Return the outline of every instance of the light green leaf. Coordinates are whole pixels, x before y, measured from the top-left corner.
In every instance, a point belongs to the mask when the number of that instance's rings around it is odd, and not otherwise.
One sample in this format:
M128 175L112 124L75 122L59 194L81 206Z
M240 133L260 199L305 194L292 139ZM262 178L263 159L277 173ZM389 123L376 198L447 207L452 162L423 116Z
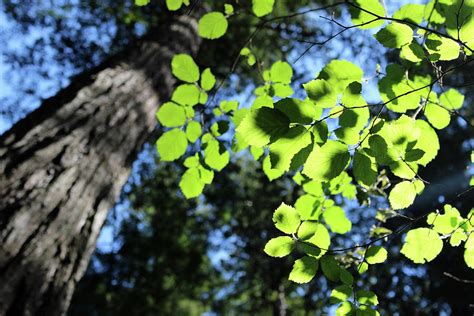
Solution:
M311 178L319 180L329 180L338 176L348 165L350 158L347 146L337 141L329 140L322 146L315 146L308 158L303 170L303 174L304 174Z
M218 12L210 12L201 17L198 24L198 32L201 37L208 39L216 39L221 37L227 32L228 23L225 17L222 13Z
M292 67L286 62L282 61L277 61L271 66L270 73L270 77L271 81L277 83L290 84L293 73Z
M332 60L329 64L325 66L318 76L318 79L324 79L332 88L336 94L342 94L347 87L354 82L361 82L363 74L362 69L356 65L346 60ZM358 85L352 85L350 89L354 89ZM363 105L362 103L357 105Z
M421 24L423 17L425 6L420 4L404 4L399 10L394 13L393 18L411 21L412 22L416 24Z
M320 117L322 113L322 109L315 106L313 102L308 99L304 100L293 98L285 98L280 100L274 104L274 108L279 110L285 114L289 119L291 123L295 123L308 124L312 122L316 119Z
M465 232L461 230L457 230L452 233L452 234L449 241L451 246L456 247L460 245L461 243L467 239L467 236Z
M327 208L323 213L323 217L325 221L329 226L331 230L335 233L344 234L350 231L352 227L352 223L346 216L344 211L341 207L337 206L332 206Z
M184 108L172 102L166 102L161 106L157 112L157 117L162 126L170 127L174 127L181 126L186 122L186 116Z
M345 301L351 297L353 292L351 287L347 285L342 285L337 287L332 290L330 298L330 302L331 304L335 304L340 303Z
M359 303L361 304L375 306L379 304L378 299L375 293L371 291L365 290L360 290L356 292L356 296Z
M255 110L250 111L245 117L237 128L237 133L240 134L244 141L248 144L261 147L277 139L288 132L290 122L287 116L278 110L266 107L262 107Z
M377 246L371 246L366 250L365 255L365 260L370 264L376 264L383 263L387 258L387 252L383 247Z
M315 232L311 238L305 240L305 242L301 245L304 245L303 250L307 254L314 257L319 258L324 255L327 251L330 245L330 236L328 231L324 225L317 223L312 227L315 228Z
M287 236L281 236L269 240L265 246L264 251L267 255L274 257L284 257L290 254L292 251L295 245L294 241L291 237Z
M187 54L178 54L173 57L171 65L172 65L172 72L174 76L183 81L191 83L197 82L199 79L199 68L196 64L191 56Z
M415 63L422 61L425 56L425 54L423 48L416 42L412 42L411 44L403 46L401 49L400 56L402 58Z
M180 9L183 3L183 0L166 0L166 3L168 10L172 11L176 11L176 10Z
M363 151L357 151L354 155L353 166L352 166L355 179L360 183L366 186L370 186L376 182L378 174L377 165L374 158L369 156Z
M172 95L171 100L177 103L182 105L193 106L199 103L200 99L201 92L199 90L194 84L182 84L177 87L174 91Z
M393 22L389 24L375 35L376 39L384 46L390 48L400 48L411 43L413 39L413 32L412 28L406 25L399 23Z
M135 4L138 6L143 6L147 5L150 1L151 0L135 0Z
M262 147L250 146L250 150L253 157L256 162L264 153L264 149Z
M158 152L162 161L172 161L177 159L182 156L186 152L187 144L186 134L181 130L176 128L166 132L158 139L156 144Z
M442 129L448 126L450 122L451 117L449 111L448 111L439 105L437 104L428 103L426 106L424 114L428 120L432 125L434 127L438 129Z
M199 170L198 168L190 168L184 173L180 181L179 186L181 190L186 198L193 198L199 196L202 192L204 188L204 184L201 180Z
M337 309L336 312L336 316L351 316L356 315L357 310L356 309L354 305L348 301L344 301Z
M418 149L424 152L423 156L417 160L417 164L425 166L435 158L437 154L440 147L439 140L437 135L435 131L426 121L422 120L416 120L415 123L416 126L420 132L417 138L416 143L413 149Z
M216 78L215 77L212 73L210 69L211 68L207 68L202 72L201 77L201 83L200 83L202 90L203 88L206 92L207 91L211 90L214 86L216 82Z
M192 143L193 143L200 137L202 132L200 123L196 121L191 121L187 124L186 131L186 136L188 140Z
M274 3L275 0L252 0L252 9L254 13L257 17L261 17L271 13L273 9Z
M464 100L464 95L460 93L456 90L452 88L450 88L445 92L440 95L439 100L442 105L447 109L452 110L456 110L461 108L463 104Z
M389 201L391 206L394 210L403 209L408 207L413 204L417 193L415 185L409 181L402 181L394 186L392 190L389 195Z
M296 154L311 143L311 134L305 127L301 126L296 126L291 128L290 128L288 132L273 143L269 147L270 153L270 157L272 168L279 169L287 171L289 170L291 161Z
M297 230L300 224L300 218L296 210L292 207L283 203L274 211L273 217L273 221L276 228L285 233L290 234L296 233Z
M321 198L307 194L299 197L295 203L295 207L297 210L302 220L318 220L321 213L321 204L322 206Z
M232 14L234 13L234 9L233 5L229 4L224 4L224 12L227 16Z
M302 85L305 89L309 98L310 99L315 102L316 106L323 108L330 108L335 106L337 101L337 95L330 84L326 80L320 79L316 79Z
M297 234L298 238L301 240L307 240L313 237L316 232L317 231L320 224L316 221L303 221L298 229Z
M207 165L215 170L220 171L228 164L230 158L230 154L226 149L220 142L215 139L211 139L211 140L207 142L204 152L205 159L204 160Z
M427 224L432 225L432 229L433 229L440 234L449 234L456 230L463 221L458 210L450 205L444 205L444 214L430 213L427 219Z
M460 47L458 43L448 38L439 36L435 34L429 34L425 42L427 50L430 55L430 61L436 61L440 60L447 61L457 59L460 53Z
M265 174L271 182L272 181L280 177L285 173L285 170L277 169L273 169L271 165L270 156L271 155L267 155L263 160L262 168Z
M232 100L225 100L221 102L219 106L221 110L225 113L228 113L232 111L236 111L238 107L239 104L238 101Z
M443 247L443 243L436 231L426 228L419 228L408 231L404 244L401 250L401 253L414 262L422 264L426 262L432 261L441 251Z
M291 273L290 271L289 280L301 284L310 282L316 274L318 269L318 260L313 257L305 256L295 261Z
M384 6L377 0L357 0L353 2L359 7L366 10L366 11L357 8L351 7L349 9L352 19L352 23L355 25L360 25L359 28L361 29L365 29L379 27L384 24L384 20L377 20L373 22L369 23L370 22L377 18L373 14L367 13L370 12L382 17L386 15Z

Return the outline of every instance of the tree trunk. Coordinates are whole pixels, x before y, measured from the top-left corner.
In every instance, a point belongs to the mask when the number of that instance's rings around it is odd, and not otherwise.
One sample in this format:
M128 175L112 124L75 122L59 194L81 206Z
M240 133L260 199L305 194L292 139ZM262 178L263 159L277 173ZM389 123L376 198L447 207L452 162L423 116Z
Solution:
M71 85L43 103L41 107L19 122L0 139L0 315L58 315L65 314L76 284L83 274L95 247L95 243L108 211L113 205L129 175L131 165L156 126L155 115L159 102L169 97L175 84L170 68L170 62L173 55L179 52L195 54L200 42L195 19L184 15L166 22L166 26L156 32L156 40L144 40L126 52L113 57L96 69L73 79Z

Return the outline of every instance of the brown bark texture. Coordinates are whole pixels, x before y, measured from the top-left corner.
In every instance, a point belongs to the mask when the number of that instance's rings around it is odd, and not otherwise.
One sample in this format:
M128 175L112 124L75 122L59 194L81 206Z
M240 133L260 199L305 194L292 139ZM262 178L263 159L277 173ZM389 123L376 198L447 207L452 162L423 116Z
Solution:
M129 175L132 165L143 145L150 138L156 126L155 113L159 103L169 97L176 83L171 73L170 64L173 55L180 52L195 54L200 42L197 32L197 24L194 18L183 15L172 19L164 26L151 35L155 39L141 41L127 51L112 57L97 68L74 78L69 86L50 99L45 100L39 108L17 123L0 138L0 315L62 315L66 313L75 286L85 271L108 210L112 207Z

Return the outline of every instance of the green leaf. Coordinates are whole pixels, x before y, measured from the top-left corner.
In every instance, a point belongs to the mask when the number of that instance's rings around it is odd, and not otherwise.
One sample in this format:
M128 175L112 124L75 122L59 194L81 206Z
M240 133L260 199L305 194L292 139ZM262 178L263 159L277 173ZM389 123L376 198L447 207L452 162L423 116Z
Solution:
M433 229L440 234L449 234L456 230L463 221L458 210L450 205L444 205L444 214L430 213L427 219L427 223L432 226Z
M378 174L377 165L374 158L370 157L363 151L357 151L354 155L353 166L352 166L355 179L360 183L367 186L374 184L377 179Z
M394 13L393 18L411 21L412 22L416 24L421 24L423 17L425 6L420 4L404 4L399 10Z
M337 304L345 301L351 297L353 292L352 288L347 285L340 285L342 286L338 286L332 290L330 298L330 303L333 304Z
M227 16L232 14L234 13L234 9L233 5L229 4L224 4L224 12Z
M450 122L451 117L449 111L448 111L439 105L437 104L428 103L426 106L424 114L428 120L432 125L434 127L438 129L442 129L448 126Z
M298 229L297 234L298 238L301 240L307 240L313 237L314 235L317 231L320 224L316 221L303 221Z
M271 13L273 9L274 3L275 0L252 0L252 9L254 13L257 17L261 17Z
M403 46L401 49L400 56L402 58L415 63L422 61L425 56L425 54L423 48L416 42L412 42L411 44Z
M291 67L287 62L281 61L277 61L271 66L270 73L270 78L272 82L278 83L289 84L291 83L291 79L293 75L293 71Z
M290 122L287 116L278 110L266 107L263 107L249 112L245 117L237 128L237 133L240 134L244 141L248 144L261 147L268 144L269 142L277 139L288 132Z
M196 121L190 121L187 126L186 129L186 136L188 140L192 143L193 143L200 137L202 132L200 123Z
M285 173L285 170L277 169L273 169L271 165L270 157L268 154L263 160L262 168L265 174L271 182L272 181L280 177Z
M352 227L352 223L346 216L344 210L340 207L336 206L332 206L325 209L323 216L325 221L329 226L331 230L335 233L344 234L350 231Z
M311 134L305 127L301 126L297 126L290 128L288 132L273 143L269 147L270 153L270 157L272 168L288 171L290 167L291 162L294 156L301 150L310 144L311 144Z
M337 95L330 84L325 80L321 79L316 79L302 85L306 91L309 98L314 101L317 106L323 108L330 108L335 106L337 101Z
M276 228L285 233L290 234L296 233L297 230L300 224L300 218L296 210L292 207L283 203L274 211L273 217L273 221Z
M264 251L267 255L274 257L284 257L290 254L292 251L295 245L294 241L291 237L287 236L281 236L269 240L265 246Z
M302 220L318 220L321 213L321 207L322 203L320 198L307 194L299 197L295 203L295 207L297 210Z
M187 54L178 54L173 57L171 65L172 65L172 72L174 76L181 80L189 83L193 83L199 81L199 68L196 64L191 56Z
M305 256L295 261L291 273L290 271L289 280L301 284L310 282L316 274L318 269L318 260L313 257Z
M304 174L311 178L319 180L329 180L338 176L348 165L350 158L347 146L337 141L329 140L322 146L315 146L308 158L303 170L303 174Z
M377 18L373 15L365 11L368 11L382 17L386 15L384 7L378 0L357 0L353 2L359 7L359 8L349 7L349 9L352 19L352 23L355 25L361 25L357 28L363 29L374 28L382 26L384 24L384 20L377 20L373 22L369 22ZM365 10L359 9L360 7Z
M450 88L445 92L440 95L439 100L442 106L449 110L456 110L461 108L463 104L464 100L464 95L460 93L456 90L452 88Z
M212 73L210 69L211 68L207 68L202 72L201 77L201 83L200 83L202 90L203 88L206 92L207 91L211 90L214 86L216 82L216 78L215 77Z
M393 22L389 24L375 35L376 39L384 46L390 48L400 48L411 43L413 39L413 30L409 26L399 23Z
M264 153L264 149L262 147L250 146L250 150L253 157L256 162Z
M172 95L171 100L177 103L182 105L193 106L199 103L200 99L201 92L199 90L194 84L182 84L177 87L174 91Z
M440 60L447 61L457 59L460 53L460 47L458 43L448 38L439 36L435 34L429 34L425 42L427 50L430 55L430 61L436 61Z
M354 281L354 279L352 275L347 269L340 267L340 278L341 282L342 282L347 285L352 285Z
M414 183L407 181L402 181L394 186L389 195L389 201L391 206L394 210L403 209L408 207L413 204L417 193Z
M309 124L321 116L322 112L321 108L315 106L313 102L308 99L304 100L293 98L285 98L280 100L274 104L274 108L284 113L289 119L291 124L292 123Z
M199 170L198 168L190 168L184 173L180 181L179 186L181 190L186 198L193 198L199 196L202 192L204 188L204 184L201 180Z
M157 112L157 117L162 126L170 127L174 127L181 126L186 122L186 116L184 108L172 102L166 102L161 106Z
M309 255L314 257L319 258L324 255L327 251L330 245L330 236L328 231L324 225L317 223L312 226L315 231L312 237L306 239L303 245L305 246L303 250L305 252Z
M375 306L379 304L378 299L375 293L371 291L365 290L360 290L356 292L356 296L359 303L361 304Z
M323 273L328 280L333 281L335 282L339 280L340 274L340 268L337 262L333 256L325 255L327 256L323 256L320 260L321 268L323 272Z
M383 263L387 258L387 252L383 247L377 246L371 246L366 250L365 255L365 260L370 264L376 264Z
M337 309L336 312L336 316L351 316L356 315L357 310L356 309L354 305L348 301L344 301Z
M219 106L221 110L225 113L228 113L232 111L236 111L238 107L239 104L238 101L232 100L225 100L221 102Z
M471 233L465 244L464 259L468 267L469 267L472 269L474 269L474 232L471 232Z
M198 32L201 37L208 39L216 39L221 37L227 32L228 23L225 17L222 13L218 12L210 12L201 17L198 24Z
M135 0L135 4L138 6L143 6L147 5L150 1L151 0Z
M205 159L204 160L207 165L215 170L220 171L228 164L230 157L229 153L224 146L220 142L215 139L211 139L211 140L207 142L204 152Z
M443 247L443 243L436 231L426 228L419 228L408 231L404 244L401 250L401 253L414 262L422 264L426 262L432 261L441 251Z
M158 152L162 161L172 161L177 159L182 156L186 152L187 144L186 134L181 130L176 128L166 132L158 139L156 144Z
M166 3L168 10L172 11L176 11L176 10L180 9L183 3L183 0L166 0Z
M362 69L356 65L346 60L333 60L327 65L326 65L318 76L318 79L324 79L329 84L336 94L341 94L351 83L356 82L361 82L363 74ZM354 89L355 85L350 88Z
M439 140L437 135L435 131L426 121L422 120L416 120L415 123L416 126L420 132L417 138L416 143L413 149L418 149L424 152L423 156L417 160L417 164L425 166L435 158L437 154L440 147Z

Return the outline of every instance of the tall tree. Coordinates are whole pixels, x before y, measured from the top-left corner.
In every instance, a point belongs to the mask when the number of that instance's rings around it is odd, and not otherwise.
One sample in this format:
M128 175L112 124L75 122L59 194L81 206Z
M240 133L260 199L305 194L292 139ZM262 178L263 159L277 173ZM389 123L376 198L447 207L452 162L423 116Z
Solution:
M0 233L2 245L0 252L0 297L0 314L12 315L33 314L58 315L65 312L76 284L86 267L108 210L113 204L129 174L130 167L145 141L149 138L155 127L155 115L159 102L169 97L176 82L171 75L170 64L172 56L181 52L195 54L200 46L196 21L192 16L182 15L165 20L153 39L144 39L131 48L111 58L92 70L72 79L70 85L55 96L44 101L40 108L21 120L0 138Z

